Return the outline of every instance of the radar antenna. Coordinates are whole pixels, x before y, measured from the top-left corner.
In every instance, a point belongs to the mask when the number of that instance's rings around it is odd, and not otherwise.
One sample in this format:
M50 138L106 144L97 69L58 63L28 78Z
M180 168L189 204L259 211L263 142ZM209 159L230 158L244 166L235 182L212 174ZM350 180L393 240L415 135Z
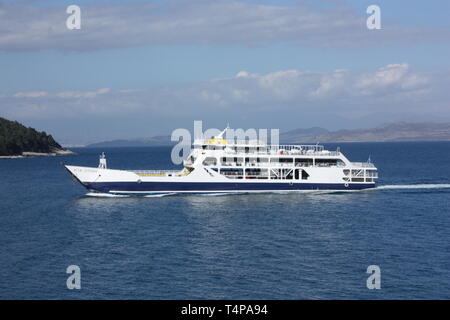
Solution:
M225 129L216 137L222 140L227 130L230 129L228 122L227 125Z

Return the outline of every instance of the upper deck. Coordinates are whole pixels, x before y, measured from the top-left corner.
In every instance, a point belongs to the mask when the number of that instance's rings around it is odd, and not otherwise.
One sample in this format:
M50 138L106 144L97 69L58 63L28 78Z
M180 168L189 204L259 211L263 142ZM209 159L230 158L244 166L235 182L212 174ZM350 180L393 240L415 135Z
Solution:
M241 167L242 163L247 164L253 167L286 167L309 166L332 167L332 166L357 168L376 169L370 161L366 162L351 162L341 153L339 148L335 151L326 150L323 145L291 145L287 144L275 145L268 145L257 140L228 140L220 138L214 138L205 140L195 140L193 145L195 149L214 157L214 159L225 157L231 157L227 161L223 160L219 165ZM189 166L193 164L193 158L184 160L184 165ZM203 165L210 165L218 160L204 161ZM292 158L286 162L287 158Z
M296 155L319 156L340 156L341 154L339 148L335 151L325 150L323 145L315 144L317 145L290 145L286 144L276 145L268 145L257 140L233 140L217 139L204 140L198 140L194 141L194 148L206 150L221 150L226 154L238 154L240 153L258 155Z

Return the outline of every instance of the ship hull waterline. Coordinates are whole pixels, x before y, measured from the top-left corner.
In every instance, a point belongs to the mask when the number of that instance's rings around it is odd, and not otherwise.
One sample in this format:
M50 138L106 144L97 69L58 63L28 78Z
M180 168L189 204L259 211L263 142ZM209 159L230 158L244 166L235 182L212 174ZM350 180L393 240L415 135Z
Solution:
M368 189L376 187L374 183L343 184L321 183L294 183L284 182L260 183L242 182L240 183L228 182L143 182L139 183L135 182L98 182L94 183L81 183L91 192L118 194L130 194L139 195L169 193L261 193L307 191L352 191Z

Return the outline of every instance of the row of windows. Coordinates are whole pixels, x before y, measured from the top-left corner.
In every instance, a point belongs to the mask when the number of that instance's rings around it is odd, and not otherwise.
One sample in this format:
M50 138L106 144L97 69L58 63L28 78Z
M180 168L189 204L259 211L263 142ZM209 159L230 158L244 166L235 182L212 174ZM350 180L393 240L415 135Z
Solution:
M247 153L252 152L268 152L271 150L276 150L270 147L231 147L223 145L202 145L201 147L197 145L196 149L211 150L223 150L226 148L230 149L232 151L239 152L243 152Z
M245 160L245 165L248 166L253 164L266 163L274 163L291 164L295 162L295 166L313 166L314 162L312 158L282 158L278 157L268 158L256 158L228 157L224 157L220 159L222 165L229 165L233 164L238 166L242 166ZM316 166L331 166L344 165L343 161L339 159L316 159L315 162ZM202 165L213 166L217 165L217 159L214 157L206 157Z
M306 180L309 178L309 174L305 170L299 169L270 169L272 170L264 169L245 169L245 179L262 179L291 180ZM244 179L244 170L236 168L225 168L219 169L214 167L213 170L229 178L236 179Z

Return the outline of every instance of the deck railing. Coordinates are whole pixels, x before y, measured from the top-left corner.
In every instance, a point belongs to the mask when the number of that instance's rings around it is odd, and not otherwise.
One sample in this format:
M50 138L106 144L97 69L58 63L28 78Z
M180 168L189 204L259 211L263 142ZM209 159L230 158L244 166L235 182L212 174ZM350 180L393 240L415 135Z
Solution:
M331 151L325 150L323 145L316 144L314 145L290 145L292 144L269 145L257 140L219 140L215 143L211 143L210 140L195 140L193 145L197 148L214 148L214 150L223 150L228 154L235 154L242 153L254 155L276 155L280 154L293 155L315 155L334 156L338 156L341 154L339 150L335 151Z
M369 162L351 162L351 164L353 167L370 168L375 168L374 164Z
M176 174L180 173L180 170L129 170L132 172L138 175L155 175L165 176L171 174Z
M262 162L256 163L250 163L246 162L244 167L242 163L238 164L234 163L222 163L221 166L223 167L252 168L278 168L282 167L282 168L305 167L336 167L343 168L347 166L343 163L333 164L319 164L313 165L313 163L288 163L276 162L266 163Z
M225 154L248 154L249 156L254 155L296 155L319 156L340 156L340 151L334 151L324 150L323 146L291 145L275 145L277 146L263 147L259 147L259 150L246 150L245 147L235 147L231 148L229 147L225 148Z

